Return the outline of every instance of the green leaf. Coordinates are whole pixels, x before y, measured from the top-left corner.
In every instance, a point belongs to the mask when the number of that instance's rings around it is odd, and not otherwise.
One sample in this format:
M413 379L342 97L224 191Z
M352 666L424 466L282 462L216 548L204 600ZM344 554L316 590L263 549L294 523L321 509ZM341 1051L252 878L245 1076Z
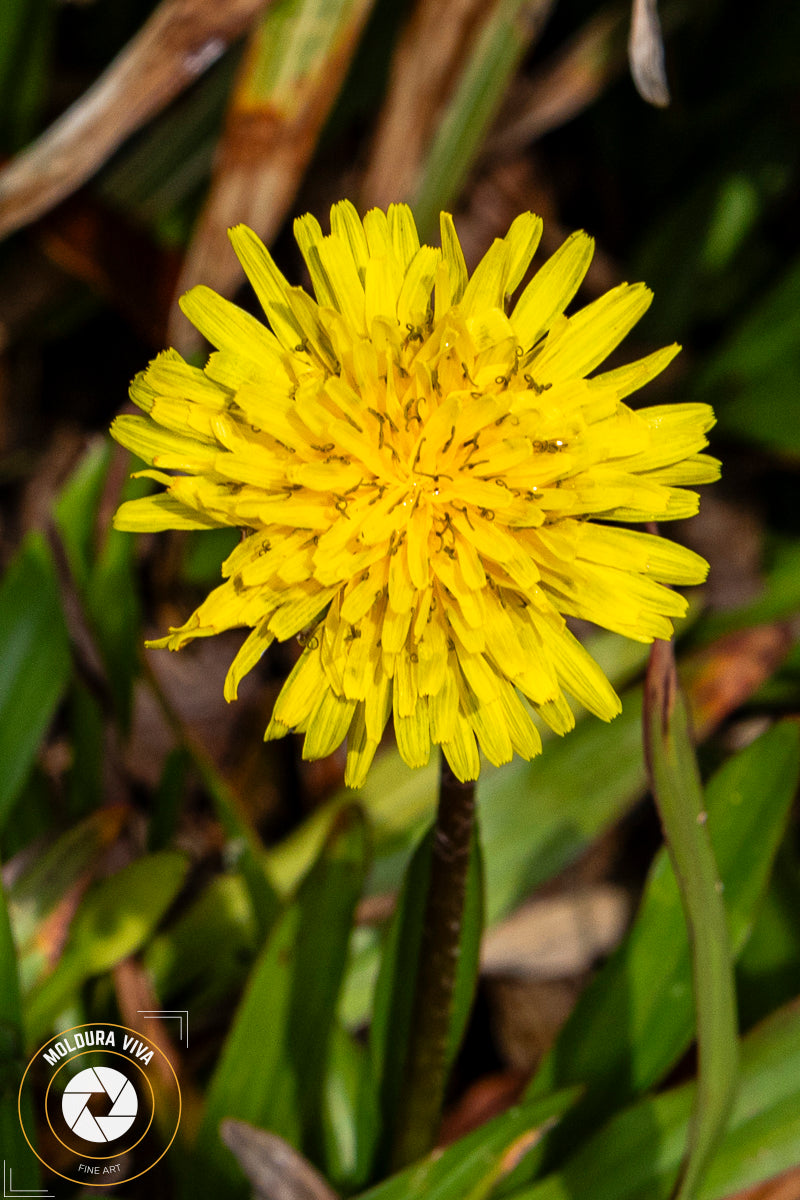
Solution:
M677 883L666 849L654 861L635 922L626 939L582 995L534 1080L529 1093L537 1096L578 1081L589 1085L587 1095L557 1135L562 1145L571 1145L582 1132L607 1114L609 1105L621 1106L663 1077L685 1051L692 1038L694 1019L689 942ZM755 916L790 809L798 778L798 730L788 721L772 728L721 768L706 789L707 826L722 881L733 954L741 952Z
M493 923L512 909L525 895L579 856L598 834L615 822L645 789L645 771L641 746L641 691L633 690L623 696L623 713L608 726L593 719L581 719L569 738L548 740L541 756L530 763L517 759L499 769L484 767L477 785L486 871L487 923ZM378 757L359 798L376 836L376 862L370 875L369 892L382 893L399 887L414 843L435 812L438 765L435 761L417 770L409 770L393 750ZM270 877L281 894L287 894L311 864L337 811L347 802L343 795L318 811L265 856ZM626 678L644 661L638 646L636 655L616 655L620 676ZM609 769L599 774L595 765L601 753Z
M438 1151L362 1194L359 1200L483 1200L510 1168L540 1137L544 1129L565 1112L578 1094L579 1089L571 1089L510 1109L444 1150Z
M183 885L188 867L186 856L175 852L163 851L136 860L112 876L97 882L88 890L73 919L65 949L56 967L29 995L26 1002L25 1015L29 1041L35 1042L42 1037L87 979L108 970L144 945Z
M800 376L800 355L796 334L796 314L800 298L800 261L795 261L777 284L753 305L747 315L732 331L709 359L705 368L697 377L695 389L696 398L710 400L716 407L720 428L785 453L800 454L800 405L798 401Z
M102 852L119 833L124 811L118 807L104 807L63 833L48 846L41 847L28 867L15 882L10 890L8 899L9 915L20 952L20 968L23 986L27 988L41 973L46 959L46 948L42 946L42 925L57 906L97 863Z
M143 961L152 979L155 991L164 1003L182 1007L190 1006L194 1017L199 1017L230 997L243 985L259 944L258 929L245 883L240 875L222 874L213 878L189 907L166 929L155 936L146 949Z
M680 890L692 951L692 974L695 1005L698 1060L697 1090L692 1114L687 1157L683 1170L676 1200L694 1200L706 1166L727 1126L737 1084L738 1054L738 1031L731 947L718 871L707 830L703 795L690 738L687 708L677 684L671 645L657 641L653 648L646 686L645 721L645 742L654 795L664 828L665 839Z
M333 1031L328 1069L325 1080L323 1101L324 1173L332 1185L348 1194L363 1186L368 1179L379 1134L380 1122L376 1092L369 1055L365 1045L337 1024Z
M425 834L410 862L386 942L376 988L370 1035L370 1050L374 1075L379 1092L384 1133L388 1136L393 1128L405 1070L414 998L414 986L422 938L430 868L433 828ZM476 823L471 845L457 972L448 1037L447 1070L451 1068L464 1033L473 1002L479 967L480 941L483 925L483 863Z
M67 778L68 814L75 820L98 809L104 802L106 781L104 774L104 763L108 725L108 713L96 694L75 674L72 679L65 706L65 714L71 752L71 760Z
M245 1195L245 1180L232 1156L219 1140L219 1124L225 1117L236 1117L276 1132L319 1160L322 1148L322 1098L337 998L342 980L355 905L361 893L366 869L366 832L360 811L352 806L340 814L319 859L303 883L296 899L278 919L254 968L210 1084L204 1116L195 1149L196 1170L187 1185L187 1196Z
M98 512L113 453L106 438L92 444L62 490L54 507L54 513L72 571L106 667L109 683L123 727L129 723L133 682L138 670L141 618L134 564L136 548L135 539L110 527L98 530ZM120 500L128 500L147 494L153 486L149 480L127 479Z
M34 135L49 94L49 62L56 14L53 0L5 0L0 7L0 148L4 152L21 149Z
M17 1172L14 1183L17 1189L36 1187L38 1183L38 1167L22 1133L17 1106L19 1083L25 1068L23 1024L16 949L12 934L2 883L0 883L0 1142L3 1157ZM24 1176L19 1174L18 1168L24 1171Z
M510 911L524 896L570 863L604 830L616 821L645 790L645 772L641 743L641 693L638 688L623 696L623 711L609 726L594 719L582 720L569 737L548 743L542 755L529 764L518 758L501 769L482 773L479 796L487 874L487 922L492 923ZM598 760L604 762L604 771L597 770Z
M800 910L800 868L791 839L786 839L780 848L768 890L760 907L753 930L738 964L737 973L737 990L742 1024L747 1028L790 999L800 994L800 924L796 916Z
M186 747L194 761L212 800L217 818L234 852L235 864L246 884L260 936L264 937L270 929L280 907L279 897L270 880L260 839L238 797L222 776L205 750L193 740L187 740Z
M698 1194L700 1200L722 1200L794 1166L800 1161L800 1009L795 1001L772 1016L742 1041L740 1087L727 1130L707 1169ZM574 1200L585 1193L586 1180L591 1180L591 1200L668 1200L677 1180L697 1088L693 1081L657 1096L646 1098L614 1118L579 1148L562 1168L537 1183L511 1193L514 1200Z
M188 584L197 588L211 588L218 585L220 578L220 565L231 553L241 538L240 530L233 528L224 527L187 533L181 566L181 577Z
M85 591L96 554L96 519L111 458L112 449L107 438L99 437L92 442L60 491L53 507L53 515L66 552L71 572L79 588Z
M523 0L499 0L492 7L487 6L487 15L475 39L474 46L437 128L412 204L421 236L428 237L436 226L439 211L451 209L470 170L490 125L507 93L509 82L538 29L538 23Z
M191 764L191 757L185 747L179 745L168 754L158 786L153 799L152 813L148 834L148 849L156 850L168 847L176 833L185 791L187 775Z
M500 919L526 895L577 857L600 833L615 822L645 790L645 772L641 742L641 692L637 689L623 696L623 713L609 727L593 719L581 720L568 738L548 741L541 757L529 764L518 759L498 770L486 767L477 786L486 877L486 926ZM435 807L437 764L411 772L391 750L377 760L360 798L376 837L376 862L370 875L368 891L382 894L399 888L409 860L408 842L413 833L419 838ZM266 856L271 880L283 891L307 868L309 855L319 844L342 801L338 799L312 815L293 835ZM380 951L377 938L365 939L348 972L346 1020L351 1029L371 1019L373 986ZM609 768L599 773L595 767L601 755Z
M86 597L86 606L105 664L110 687L123 729L129 726L134 681L137 674L141 641L141 617L137 583L134 569L135 539L115 529L109 528L90 575ZM128 499L143 493L142 481L134 481L134 487L126 486L121 498Z
M25 539L0 586L0 831L4 825L32 768L40 743L65 692L71 666L69 642L60 601L57 579L50 551L39 533L31 533Z

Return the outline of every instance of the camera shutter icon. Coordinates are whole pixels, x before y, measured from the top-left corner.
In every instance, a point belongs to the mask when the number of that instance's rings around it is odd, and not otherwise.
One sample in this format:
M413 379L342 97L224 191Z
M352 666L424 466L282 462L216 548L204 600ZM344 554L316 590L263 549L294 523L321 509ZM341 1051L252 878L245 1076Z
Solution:
M99 1066L82 1070L69 1081L62 1096L62 1112L65 1120L72 1132L85 1141L96 1143L107 1143L115 1140L131 1129L138 1112L138 1097L132 1082L121 1072L113 1068ZM106 1095L108 1110L105 1115L94 1115L89 1108L89 1100L95 1095Z

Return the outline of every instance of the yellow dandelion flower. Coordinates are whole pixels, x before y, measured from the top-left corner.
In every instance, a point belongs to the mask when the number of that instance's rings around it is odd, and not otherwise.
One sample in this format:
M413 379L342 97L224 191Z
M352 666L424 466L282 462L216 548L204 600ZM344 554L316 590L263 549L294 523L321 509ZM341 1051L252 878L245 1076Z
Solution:
M574 233L531 279L511 306L539 240L542 222L530 212L518 217L469 278L452 219L441 216L441 249L421 245L410 210L401 204L359 218L350 202L333 207L328 237L310 214L294 226L317 298L289 284L255 234L241 225L229 235L272 329L201 285L182 298L182 310L216 349L202 371L168 350L135 379L130 394L145 415L120 415L112 426L115 438L149 464L163 492L121 505L115 526L131 531L241 526L245 537L223 565L223 580L182 627L150 645L173 648L232 627L251 628L225 679L227 700L273 640L298 637L304 648L276 702L266 738L302 730L306 758L325 756L347 738L347 783L361 785L391 714L400 754L410 766L422 766L437 743L460 780L476 778L480 751L494 764L535 755L542 746L532 713L561 735L575 724L568 695L605 721L615 717L620 703L606 677L566 626L566 616L580 617L643 642L669 637L686 600L663 584L695 584L704 580L708 564L687 548L616 524L689 517L699 504L689 486L717 479L719 463L702 452L714 413L704 404L670 404L632 410L622 401L668 365L676 345L605 373L592 374L647 309L652 295L643 284L622 284L568 317L564 313L589 267L593 242L585 233Z

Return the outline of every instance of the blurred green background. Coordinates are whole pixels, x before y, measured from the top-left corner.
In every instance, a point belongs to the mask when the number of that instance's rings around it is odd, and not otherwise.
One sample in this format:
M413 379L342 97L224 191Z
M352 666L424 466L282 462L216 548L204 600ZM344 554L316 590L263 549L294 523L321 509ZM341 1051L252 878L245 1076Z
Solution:
M709 558L712 574L679 634L678 659L700 745L700 767L720 808L718 854L734 939L745 1068L741 1103L700 1196L724 1197L800 1164L800 1030L793 1003L800 994L800 867L794 797L800 682L800 228L798 220L800 10L794 4L671 0L660 5L671 104L654 107L637 94L628 66L629 5L581 0L417 0L303 0L191 2L187 0L1 0L0 9L0 833L6 912L0 913L0 1139L17 1187L44 1186L15 1116L18 1081L32 1050L54 1030L95 1018L136 1025L140 1007L189 1010L190 1045L173 1045L186 1101L179 1143L129 1195L246 1195L244 1176L216 1137L219 1118L232 1113L287 1137L346 1195L385 1175L382 1140L390 1115L401 920L392 917L405 869L435 805L436 766L411 774L388 746L362 794L342 795L340 758L305 764L293 739L265 746L260 738L295 651L275 646L228 708L221 683L239 640L229 634L175 656L141 651L143 639L182 621L218 577L231 532L130 537L109 529L114 507L143 484L127 480L134 465L105 435L134 375L164 344L203 357L173 300L200 279L252 309L223 230L243 219L266 239L291 282L306 282L290 219L348 196L361 208L406 199L431 239L440 207L453 212L470 268L522 209L544 216L543 255L581 226L598 240L583 302L622 280L646 279L656 300L623 349L621 362L677 339L684 351L642 402L705 400L718 412L711 450L724 460L722 483L705 489L699 517L670 532ZM664 856L656 861L637 924L599 976L638 907L661 835L645 783L640 730L643 648L583 629L624 700L624 714L608 728L587 717L566 742L548 742L541 760L483 774L480 793L487 931L476 1001L454 1074L445 1129L459 1141L445 1172L399 1183L393 1195L650 1198L669 1194L685 1136L693 1074L688 953L658 974L665 948L681 938L676 897L658 901ZM520 1177L503 1158L516 1138L566 1105L541 1106L551 1087L589 1082L588 1097ZM545 1061L526 1111L496 1120ZM625 987L651 992L646 1020L625 1008ZM557 1032L590 977L596 981L551 1051ZM64 1197L78 1190L48 1174L46 1186ZM466 1025L471 982L455 1023Z

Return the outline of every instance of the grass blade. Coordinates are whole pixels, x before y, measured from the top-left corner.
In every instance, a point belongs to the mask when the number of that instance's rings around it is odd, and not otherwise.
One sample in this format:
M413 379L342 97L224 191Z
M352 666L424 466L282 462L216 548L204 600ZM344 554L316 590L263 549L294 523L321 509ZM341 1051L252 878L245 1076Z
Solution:
M290 0L270 8L252 33L227 114L225 130L219 145L211 190L192 239L177 288L178 295L200 282L230 298L245 275L229 244L226 229L243 221L269 244L281 228L317 144L318 137L333 106L374 0ZM186 354L199 348L200 337L175 304L172 311L169 340Z
M550 0L537 0L536 4L521 0L498 0L486 18L449 104L438 126L423 166L411 201L422 237L427 237L435 229L440 209L448 209L456 199L494 118L507 91L509 81L553 7Z
M4 825L34 763L41 741L66 689L71 666L70 650L51 553L39 534L33 533L26 538L0 586L0 830Z
M661 1079L685 1051L691 1041L694 1019L691 985L690 948L675 876L664 849L654 861L635 922L627 938L585 991L535 1077L530 1095L540 1095L575 1082L587 1084L587 1094L556 1136L567 1151L590 1124L607 1118L610 1096L619 1108ZM733 956L737 956L745 945L769 877L795 791L798 774L798 734L794 723L784 722L769 730L715 773L706 790L708 826L722 881Z
M769 1017L742 1041L740 1088L728 1128L706 1172L699 1190L699 1200L723 1200L795 1166L800 1160L800 1007L797 1000ZM678 1178L697 1089L694 1080L655 1096L648 1096L619 1114L575 1151L565 1166L528 1187L510 1193L511 1200L573 1200L586 1194L586 1181L591 1179L591 1200L667 1200Z
M16 949L11 929L3 887L0 882L0 1141L5 1159L15 1170L24 1163L26 1167L25 1175L16 1177L19 1185L30 1188L38 1183L38 1170L23 1135L17 1109L18 1084L24 1069L24 1034Z
M322 1106L325 1074L329 1057L336 1002L344 970L354 910L362 888L366 862L366 830L359 810L353 806L340 814L319 859L301 885L297 897L276 920L263 951L254 968L208 1088L206 1107L194 1152L193 1168L184 1193L193 1197L246 1195L242 1173L219 1139L220 1123L230 1116L272 1130L319 1161L323 1156Z
M578 1089L570 1089L513 1108L495 1118L442 1151L438 1151L374 1187L362 1195L361 1200L484 1200L520 1158L537 1142L544 1131L569 1108L578 1093Z
M678 688L671 645L657 641L653 648L645 689L644 729L646 754L654 793L664 828L665 838L679 886L692 946L698 1056L698 1084L690 1130L688 1153L676 1195L679 1200L693 1200L707 1164L726 1128L736 1091L738 1063L738 1034L732 956L718 873L706 826L702 791L690 739L686 705Z
M0 238L32 222L88 180L127 137L168 104L218 58L230 41L242 34L262 6L265 0L229 0L224 4L187 4L182 0L165 0L95 84L30 147L0 172Z

